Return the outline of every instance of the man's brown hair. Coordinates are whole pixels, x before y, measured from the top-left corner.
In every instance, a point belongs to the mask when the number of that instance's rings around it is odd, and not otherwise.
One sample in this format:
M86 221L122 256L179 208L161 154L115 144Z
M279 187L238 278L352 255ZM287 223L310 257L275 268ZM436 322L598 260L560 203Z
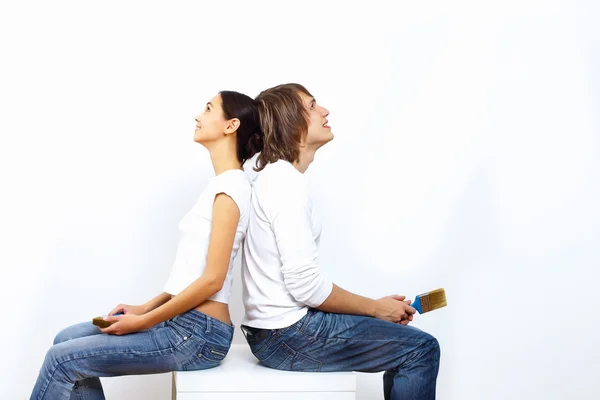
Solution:
M300 93L313 97L304 86L294 83L289 83L276 86L263 91L256 97L260 118L260 123L264 136L264 147L258 157L256 171L263 170L267 163L272 163L282 159L292 163L298 161L299 155L299 147L303 136L307 134L309 117L308 111L301 98Z

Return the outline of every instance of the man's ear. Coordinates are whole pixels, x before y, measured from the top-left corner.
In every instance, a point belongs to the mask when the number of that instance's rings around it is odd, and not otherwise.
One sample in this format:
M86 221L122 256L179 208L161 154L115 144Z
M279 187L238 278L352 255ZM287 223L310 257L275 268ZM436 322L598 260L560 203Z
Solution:
M240 123L239 119L235 118L228 120L227 123L224 133L227 134L231 134L237 131L240 125Z

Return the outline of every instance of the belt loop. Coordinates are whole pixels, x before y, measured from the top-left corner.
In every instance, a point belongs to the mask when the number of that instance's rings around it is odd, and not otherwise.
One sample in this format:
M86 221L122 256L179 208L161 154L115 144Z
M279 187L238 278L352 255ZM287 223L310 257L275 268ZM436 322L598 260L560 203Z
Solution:
M212 318L210 316L206 316L206 329L205 333L209 334L210 333L211 333L212 322Z

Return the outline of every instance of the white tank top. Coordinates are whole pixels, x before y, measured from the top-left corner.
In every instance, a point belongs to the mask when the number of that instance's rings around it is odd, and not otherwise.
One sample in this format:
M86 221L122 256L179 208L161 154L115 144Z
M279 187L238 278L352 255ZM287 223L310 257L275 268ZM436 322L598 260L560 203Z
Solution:
M228 170L212 178L203 192L193 207L179 223L180 238L177 251L170 276L164 289L168 294L176 295L201 276L205 268L210 239L213 207L216 194L222 193L226 194L234 200L240 210L240 216L233 245L227 274L222 289L208 299L228 304L231 292L233 261L241 246L247 231L251 198L251 185L243 170Z

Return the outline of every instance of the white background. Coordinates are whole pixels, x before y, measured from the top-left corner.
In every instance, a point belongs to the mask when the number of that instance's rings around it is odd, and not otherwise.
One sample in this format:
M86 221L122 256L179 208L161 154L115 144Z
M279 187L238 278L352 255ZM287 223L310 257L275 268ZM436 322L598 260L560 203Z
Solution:
M336 139L321 150L307 173L324 226L320 260L325 273L342 287L373 297L396 293L409 296L438 287L447 288L448 308L416 318L415 324L440 338L443 353L437 393L442 400L541 399L600 399L597 375L600 368L597 286L600 249L600 7L594 1L412 2L212 2L75 2L3 3L0 7L0 189L0 290L2 303L0 399L28 399L44 355L58 329L108 312L117 302L141 303L162 291L177 244L177 225L213 173L206 150L192 141L194 117L218 90L232 89L254 96L262 89L284 82L302 82L331 113L329 119ZM104 379L108 399L167 399L170 393L169 375ZM381 373L359 376L359 399L381 399ZM242 320L239 277L230 309L237 325Z

